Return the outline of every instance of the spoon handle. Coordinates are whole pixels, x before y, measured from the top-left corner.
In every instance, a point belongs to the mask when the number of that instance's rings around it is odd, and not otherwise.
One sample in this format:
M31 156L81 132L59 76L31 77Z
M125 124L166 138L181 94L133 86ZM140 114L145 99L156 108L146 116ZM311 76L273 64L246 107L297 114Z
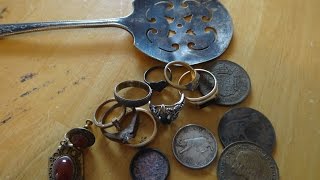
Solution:
M112 18L114 19L110 19L88 20L82 20L66 21L44 22L25 23L9 24L0 24L0 37L10 36L13 35L32 32L43 31L60 29L79 28L87 28L108 27L119 27L128 30L128 28L125 24L124 22L125 18Z

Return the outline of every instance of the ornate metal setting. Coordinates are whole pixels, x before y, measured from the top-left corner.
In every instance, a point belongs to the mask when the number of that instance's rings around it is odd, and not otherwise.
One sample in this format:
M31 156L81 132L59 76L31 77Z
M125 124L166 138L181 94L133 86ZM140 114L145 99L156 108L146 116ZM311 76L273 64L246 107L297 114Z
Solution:
M163 105L165 104L158 105L154 105L150 102L149 101L149 106L151 113L154 117L154 118L162 123L167 124L169 124L174 121L178 117L179 113L184 105L185 104L184 95L182 92L180 100L176 103L172 105Z
M216 30L208 23L212 20L213 16L212 10L204 5L203 2L194 0L181 0L179 1L161 1L156 3L151 7L147 11L146 16L150 23L151 22L150 28L147 32L147 36L150 42L156 44L158 48L164 51L170 52L181 51L185 51L202 50L207 48L215 41L216 37Z
M60 171L72 171L70 172L65 172L68 174L72 174L68 176L73 178L71 179L74 180L83 180L83 156L81 151L76 148L68 146L64 141L65 144L62 144L57 150L49 159L49 165L48 163L49 169L49 180L55 180L59 177L58 173L55 172ZM68 163L73 164L67 169L64 164L64 169L58 169L57 166L57 162L67 163L68 159L72 161ZM62 174L62 176L67 176L64 174ZM58 160L62 159L61 160L61 161Z
M48 165L48 174L50 180L66 179L75 180L84 180L83 173L83 155L81 151L82 150L89 147L93 145L95 141L95 137L87 128L92 124L92 120L87 120L84 128L76 128L72 129L67 133L65 134L64 139L60 143L60 145L54 154L49 158Z

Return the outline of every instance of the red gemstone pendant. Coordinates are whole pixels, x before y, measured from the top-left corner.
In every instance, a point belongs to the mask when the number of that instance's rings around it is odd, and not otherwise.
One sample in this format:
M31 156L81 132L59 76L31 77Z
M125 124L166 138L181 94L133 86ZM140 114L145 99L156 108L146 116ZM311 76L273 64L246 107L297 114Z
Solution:
M62 156L55 161L53 165L53 174L55 178L55 180L72 180L74 175L74 164L72 160L69 156Z
M49 159L49 180L82 180L83 178L83 161L82 152L78 149L74 147L65 146L61 146Z
M49 180L83 180L83 156L81 150L82 150L93 145L95 141L95 137L92 132L85 128L74 128L69 131L65 136L65 140L61 141L59 147L53 155L49 159Z

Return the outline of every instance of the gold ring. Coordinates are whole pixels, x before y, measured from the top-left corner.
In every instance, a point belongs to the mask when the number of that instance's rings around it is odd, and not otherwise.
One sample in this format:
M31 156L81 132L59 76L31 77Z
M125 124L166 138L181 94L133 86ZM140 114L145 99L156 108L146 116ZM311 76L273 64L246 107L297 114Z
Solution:
M206 70L202 69L195 69L196 72L203 72L209 74L214 80L214 86L212 90L207 94L203 96L195 98L185 97L190 103L197 105L201 105L215 98L218 92L218 88L217 81L216 77L210 72ZM182 75L178 81L179 85L182 80L190 71L188 71ZM180 90L179 93L181 94Z
M178 89L183 90L189 90L193 91L197 88L199 84L199 80L200 76L190 65L182 61L172 61L165 66L164 71L164 75L167 82L172 86ZM187 72L191 72L191 80L188 84L184 85L176 84L171 81L167 73L168 70L171 65L180 65L188 69L189 71Z
M93 121L96 126L100 128L109 128L115 125L118 130L120 128L116 125L119 124L126 113L126 107L122 105L119 103L114 99L109 99L99 105L95 112L94 116ZM111 122L104 124L103 122L106 117L117 107L122 107L123 109L122 113L117 117L113 118ZM117 103L104 112L104 116L101 118L98 117L98 115L99 113L106 104L110 103L113 102L117 102Z

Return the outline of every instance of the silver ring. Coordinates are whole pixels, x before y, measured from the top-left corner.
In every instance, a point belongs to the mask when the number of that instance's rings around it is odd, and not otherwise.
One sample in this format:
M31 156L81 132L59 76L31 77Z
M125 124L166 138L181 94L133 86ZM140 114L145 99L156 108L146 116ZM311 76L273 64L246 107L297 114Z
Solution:
M211 100L215 98L218 92L218 87L216 77L210 72L206 70L202 69L195 69L196 72L203 72L209 74L214 80L214 86L212 90L207 94L203 96L195 98L186 97L187 100L192 104L198 105L200 106ZM190 72L188 71L182 75L178 81L178 84L180 84L180 83L184 76L185 76ZM181 91L178 92L181 93Z
M131 81L126 81L122 82L117 85L116 86L114 90L114 96L117 101L121 104L127 107L138 107L142 106L146 104L150 101L151 97L152 91L151 87L146 83L144 82L133 80L129 80ZM138 99L126 99L122 97L118 94L119 91L129 87L133 87L140 88L144 90L148 93L144 98Z
M163 105L165 104L157 105L153 105L150 100L149 103L149 108L151 112L151 113L154 117L154 118L162 123L167 124L169 124L176 119L177 119L178 115L185 103L184 97L184 93L182 93L179 101L172 105Z

